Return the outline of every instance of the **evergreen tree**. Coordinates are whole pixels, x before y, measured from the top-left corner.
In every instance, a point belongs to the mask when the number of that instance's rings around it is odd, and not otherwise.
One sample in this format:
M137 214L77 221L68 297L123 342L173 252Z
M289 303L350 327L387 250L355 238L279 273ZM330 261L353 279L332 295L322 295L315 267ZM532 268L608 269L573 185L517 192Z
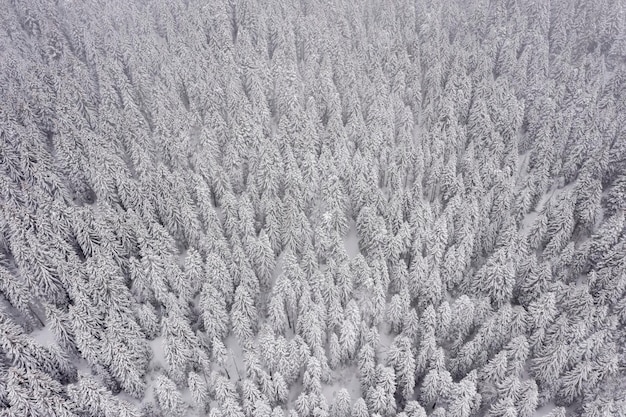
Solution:
M67 394L70 400L77 408L80 413L85 413L91 416L96 415L113 416L117 415L139 417L140 414L134 406L120 399L115 396L97 381L91 377L80 374L77 383L67 386Z
M350 416L351 399L348 390L342 387L335 395L334 401L330 409L330 417L346 417Z
M130 317L124 317L118 314L109 314L105 322L106 334L107 340L111 350L110 363L109 368L112 374L120 384L124 390L136 398L142 398L145 390L145 385L143 378L152 354L141 332L139 327L133 320L129 320Z
M358 398L355 402L352 407L351 413L351 417L364 417L369 416L367 405L364 399L362 398Z
M421 399L421 403L426 405L426 408L432 408L438 402L442 401L447 398L452 387L452 378L449 372L446 370L431 369L426 375L422 383L420 399Z
M373 347L369 343L364 345L363 345L359 351L357 361L358 359L359 378L362 392L367 392L367 390L375 384L375 352Z
M255 305L253 300L245 286L241 285L236 288L231 318L232 321L233 331L236 336L242 343L250 339L254 334L256 327L257 313Z
M495 306L500 306L512 296L515 279L515 274L514 267L508 248L502 248L496 252L476 274L474 278L474 289L479 293L483 292L490 297Z
M72 326L69 320L69 315L59 310L52 305L45 305L46 316L50 327L55 337L56 342L58 343L60 347L69 352L76 352L76 342L73 333Z
M457 384L453 384L452 388L449 394L451 399L448 406L448 413L452 416L469 416L476 412L480 406L481 402L481 396L477 393L476 380L476 371L472 371Z
M396 337L387 354L387 363L394 368L397 379L397 385L402 388L402 394L404 398L409 398L412 396L415 385L415 378L416 366L414 356L412 352L412 342L408 337L401 335Z
M275 402L279 404L283 404L287 402L289 393L289 389L287 384L282 375L278 372L273 374L272 378L274 385L274 391L275 397L274 395Z
M206 380L196 372L190 372L188 379L187 384L191 393L195 406L198 410L202 412L206 412L209 402L209 391Z
M181 384L187 380L187 376L194 357L194 348L199 342L185 318L180 312L173 310L162 320L162 334L164 337L164 346L163 348L169 377L175 381Z
M520 417L533 416L538 406L538 389L537 385L533 379L528 381L523 381L520 391L521 391L520 398L519 402L517 406L518 414Z
M208 283L203 285L199 304L201 308L201 315L208 340L219 339L225 337L228 330L229 317L226 309L226 305L224 297L212 284Z

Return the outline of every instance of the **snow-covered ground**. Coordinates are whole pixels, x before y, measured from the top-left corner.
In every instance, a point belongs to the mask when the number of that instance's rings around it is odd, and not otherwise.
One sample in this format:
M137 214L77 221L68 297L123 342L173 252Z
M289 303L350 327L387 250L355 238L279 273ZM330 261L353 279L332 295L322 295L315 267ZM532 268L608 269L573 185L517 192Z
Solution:
M356 224L354 220L350 220L349 225L349 230L347 234L343 239L346 252L351 260L353 258L360 252L358 241L358 237L356 229Z
M56 340L54 334L51 330L49 324L43 327L35 330L30 334L33 339L40 344L44 346L56 345Z
M353 402L363 395L360 391L360 382L358 376L358 369L354 366L350 366L345 368L335 371L334 376L334 381L330 384L326 384L322 386L322 392L329 404L333 404L336 393L343 388L347 389Z

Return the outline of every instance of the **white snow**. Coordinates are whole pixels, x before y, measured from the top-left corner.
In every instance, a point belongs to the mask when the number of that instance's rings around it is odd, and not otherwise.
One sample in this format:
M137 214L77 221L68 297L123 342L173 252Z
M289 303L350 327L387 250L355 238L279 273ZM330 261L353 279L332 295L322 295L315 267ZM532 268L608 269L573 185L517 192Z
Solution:
M353 402L361 397L360 384L358 377L359 372L356 366L351 366L346 368L334 371L335 382L331 384L326 384L322 386L322 392L326 399L329 405L333 403L336 393L343 388L347 389Z
M529 150L524 153L519 155L517 161L517 173L516 177L517 177L519 181L523 177L522 173L526 173L528 168L528 164L530 160L530 158L531 150ZM522 140L523 135L519 134L518 135L518 140Z
M150 364L151 369L157 365L163 367L165 367L166 362L165 358L164 349L164 336L159 336L152 340L148 340L148 343L153 353L153 357Z
M184 250L179 253L176 259L177 261L178 267L179 265L183 269L185 265L185 261L188 253L188 250Z
M271 276L271 286L272 288L278 276L280 276L283 272L283 264L284 252L281 252L276 259L275 266Z
M350 228L347 234L343 239L346 252L351 260L353 258L360 252L358 243L358 239L355 222L351 219L349 223Z
M543 417L549 415L556 407L554 403L550 403L536 410L533 416L534 417Z
M575 183L573 182L568 184L563 187L559 188L554 187L542 196L536 206L534 210L528 213L522 220L520 228L520 234L525 236L530 230L530 229L536 220L539 214L543 209L547 203L549 201L553 199L557 200L562 193L571 191L575 187Z
M243 360L243 352L238 340L235 336L230 335L224 340L224 344L227 350L228 354L225 364L226 369L232 381L236 381L245 378L245 366Z
M54 334L48 325L44 327L33 331L30 335L36 342L44 346L49 346L57 343Z
M390 327L386 322L383 328L379 332L379 345L377 348L377 358L378 362L382 363L386 363L386 358L389 348L393 343L395 336L391 331Z

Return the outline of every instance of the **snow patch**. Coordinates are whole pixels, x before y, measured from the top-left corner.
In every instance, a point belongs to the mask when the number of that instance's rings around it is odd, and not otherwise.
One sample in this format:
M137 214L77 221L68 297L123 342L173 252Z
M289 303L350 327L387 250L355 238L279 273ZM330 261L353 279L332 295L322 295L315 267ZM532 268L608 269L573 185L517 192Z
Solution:
M533 417L544 417L549 415L556 407L557 406L553 403L549 403L544 406L537 409L533 415Z
M176 261L179 267L180 267L184 270L186 258L188 253L188 250L184 249L186 250L182 250L177 256Z
M358 242L358 237L354 220L349 220L349 229L347 235L343 237L344 247L350 259L354 258L354 257L360 253Z
M164 351L164 336L159 336L152 340L148 340L148 344L152 350L153 356L150 365L150 369L157 365L162 366L160 367L165 367L166 361Z
M224 220L224 215L223 211L221 207L216 206L214 209L221 225L223 226L225 221Z
M347 389L353 402L361 397L360 382L358 377L359 373L356 366L351 366L344 369L338 370L334 372L335 383L322 385L322 393L325 397L329 405L333 403L337 392L343 388Z
M39 329L34 330L30 335L36 342L44 346L48 346L56 344L56 340L54 334L48 325L44 327Z
M281 252L276 259L275 266L271 276L271 287L273 287L276 280L278 276L280 276L283 272L283 266L284 252Z
M526 236L529 231L539 215L544 208L548 201L558 199L562 193L569 192L573 190L575 186L575 181L560 188L553 188L543 195L537 204L534 210L528 213L522 220L520 227L520 235Z
M386 363L386 359L388 351L394 340L396 335L391 332L390 326L386 325L379 333L379 346L376 348L377 352L377 359L379 363Z
M225 363L225 367L231 380L235 382L244 378L245 378L245 368L243 360L243 351L236 337L230 335L223 341L228 353L228 357Z

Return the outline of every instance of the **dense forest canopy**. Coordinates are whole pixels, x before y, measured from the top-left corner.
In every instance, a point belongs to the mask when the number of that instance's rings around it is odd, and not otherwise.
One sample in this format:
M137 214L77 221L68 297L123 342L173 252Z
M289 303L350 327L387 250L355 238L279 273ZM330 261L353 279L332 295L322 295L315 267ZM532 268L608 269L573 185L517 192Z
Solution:
M0 0L0 417L392 417L451 417L626 416L626 5L625 0L327 0L136 0Z

